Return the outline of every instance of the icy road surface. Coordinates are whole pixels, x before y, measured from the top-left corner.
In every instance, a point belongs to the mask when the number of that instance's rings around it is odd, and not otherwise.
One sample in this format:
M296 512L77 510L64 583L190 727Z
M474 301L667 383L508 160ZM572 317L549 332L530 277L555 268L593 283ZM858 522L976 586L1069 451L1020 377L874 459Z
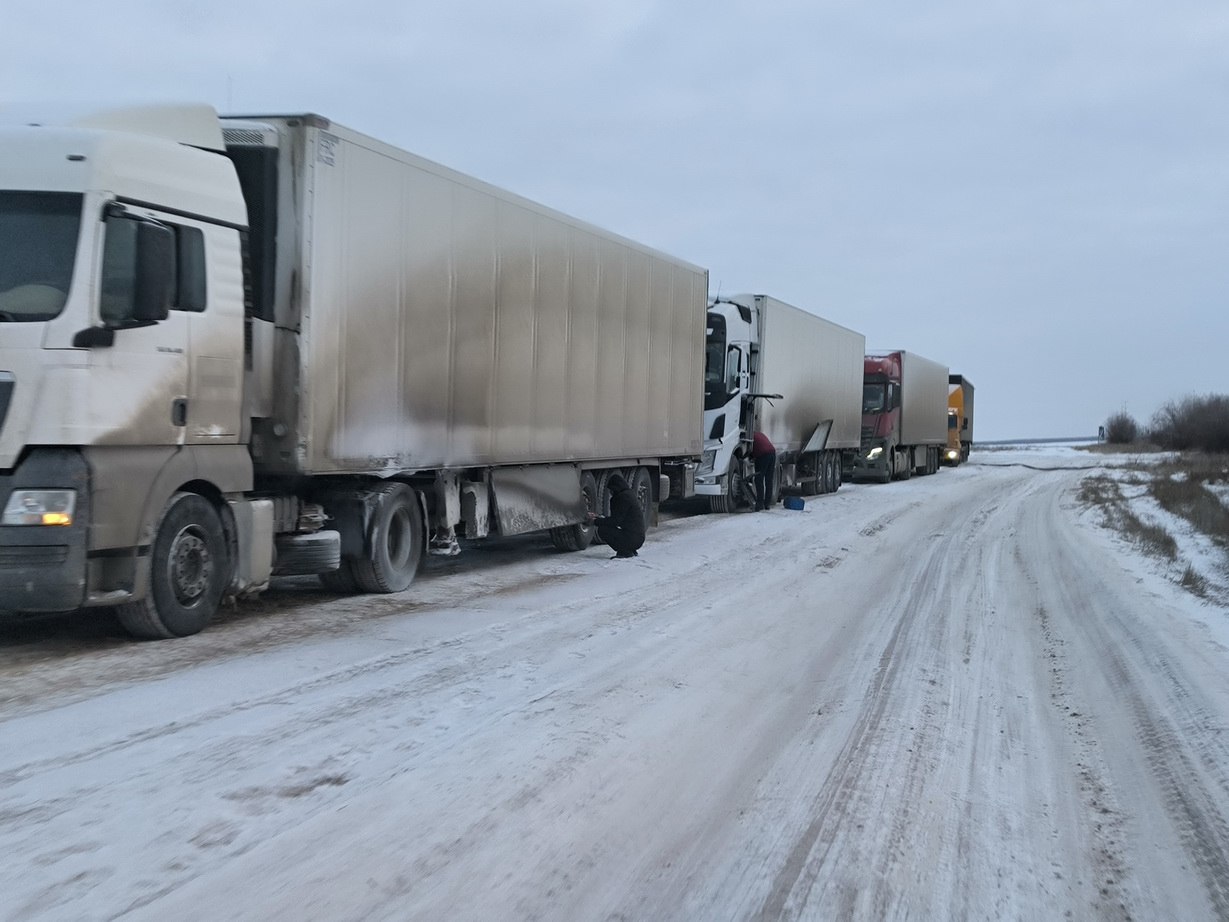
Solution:
M890 485L855 485L809 502L805 511L673 519L654 531L637 561L610 561L604 547L564 556L535 541L507 542L432 567L408 593L341 599L297 583L230 613L204 635L177 642L128 643L105 617L0 626L0 919L308 920L1176 919L1229 919L1229 611L1193 599L1100 529L1073 497L1081 472L1008 466L1009 453L984 453L962 468ZM1100 463L1094 455L1028 456L1033 467Z

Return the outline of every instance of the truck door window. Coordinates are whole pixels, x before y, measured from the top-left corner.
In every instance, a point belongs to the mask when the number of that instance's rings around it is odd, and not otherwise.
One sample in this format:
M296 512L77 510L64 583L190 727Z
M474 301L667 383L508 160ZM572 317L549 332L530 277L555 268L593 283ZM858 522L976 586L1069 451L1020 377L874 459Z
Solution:
M730 346L727 351L726 358L726 390L727 396L736 393L740 388L741 383L740 378L742 363L742 350L736 346Z
M176 225L172 225L176 237L177 279L175 301L171 308L191 312L203 312L206 307L206 273L204 235L199 228Z
M727 347L726 325L723 317L719 313L709 312L707 319L705 362L705 377L704 410L718 409L725 406L732 392L730 386L729 357L730 351Z

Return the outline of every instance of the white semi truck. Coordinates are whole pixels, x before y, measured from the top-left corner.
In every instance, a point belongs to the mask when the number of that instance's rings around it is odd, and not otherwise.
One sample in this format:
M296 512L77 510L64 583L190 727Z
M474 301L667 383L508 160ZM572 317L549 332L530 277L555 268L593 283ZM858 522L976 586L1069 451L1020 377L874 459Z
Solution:
M842 466L850 464L860 444L861 406L865 336L767 295L744 294L712 299L708 305L704 403L704 450L695 479L695 495L706 496L713 511L732 512L751 501L748 485L752 476L751 439L757 429L769 437L777 451L778 475L775 480L780 490L806 495L834 492L840 487Z
M142 638L183 636L203 629L224 597L260 591L274 574L315 573L337 591L388 592L408 587L427 548L451 554L460 538L549 530L559 548L580 549L594 537L586 512L602 506L605 480L616 470L627 477L649 513L671 483L688 489L700 451L707 272L312 115L219 118L210 107L187 106L106 112L62 127L22 126L0 135L0 611L61 611L116 605L123 625Z

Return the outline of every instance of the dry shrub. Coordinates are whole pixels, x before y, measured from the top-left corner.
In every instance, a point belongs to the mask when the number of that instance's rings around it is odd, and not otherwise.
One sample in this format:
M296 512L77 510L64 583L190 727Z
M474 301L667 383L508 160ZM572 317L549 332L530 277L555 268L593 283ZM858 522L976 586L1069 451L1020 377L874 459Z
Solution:
M1130 444L1136 441L1139 433L1139 428L1134 418L1124 411L1116 413L1110 416L1105 424L1106 440L1109 444L1116 445Z
M1165 449L1180 451L1197 450L1212 453L1229 453L1229 395L1208 395L1199 397L1186 397L1180 401L1167 403L1155 414L1149 428L1149 438Z

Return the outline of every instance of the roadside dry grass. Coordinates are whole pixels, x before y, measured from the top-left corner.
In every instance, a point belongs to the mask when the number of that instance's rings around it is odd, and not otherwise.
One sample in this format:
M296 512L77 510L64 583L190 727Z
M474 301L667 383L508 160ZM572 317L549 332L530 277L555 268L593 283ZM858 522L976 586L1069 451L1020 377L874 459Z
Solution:
M1174 561L1177 556L1177 542L1163 527L1143 521L1131 510L1118 481L1107 475L1099 474L1086 477L1080 484L1079 499L1086 504L1098 508L1103 516L1103 523L1141 546L1147 553Z
M1123 493L1123 484L1139 488L1169 514L1182 519L1221 550L1223 559L1216 574L1200 572L1193 563L1187 561L1178 582L1197 596L1207 599L1213 595L1214 584L1223 584L1229 577L1229 506L1210 486L1229 486L1229 456L1185 453L1164 459L1125 464L1119 475L1097 474L1084 478L1078 495L1082 502L1101 511L1104 524L1140 546L1147 554L1180 564L1178 543L1163 526L1142 519L1132 510L1130 500ZM1095 446L1117 454L1122 446ZM1138 445L1132 451L1140 453Z
M1229 510L1216 495L1207 489L1205 484L1189 479L1171 479L1159 477L1149 484L1149 492L1164 509L1187 520L1197 530L1206 535L1223 548L1229 547Z
M1163 451L1160 447L1150 443L1135 442L1123 444L1099 443L1077 446L1078 450L1101 455L1146 454L1152 454Z

